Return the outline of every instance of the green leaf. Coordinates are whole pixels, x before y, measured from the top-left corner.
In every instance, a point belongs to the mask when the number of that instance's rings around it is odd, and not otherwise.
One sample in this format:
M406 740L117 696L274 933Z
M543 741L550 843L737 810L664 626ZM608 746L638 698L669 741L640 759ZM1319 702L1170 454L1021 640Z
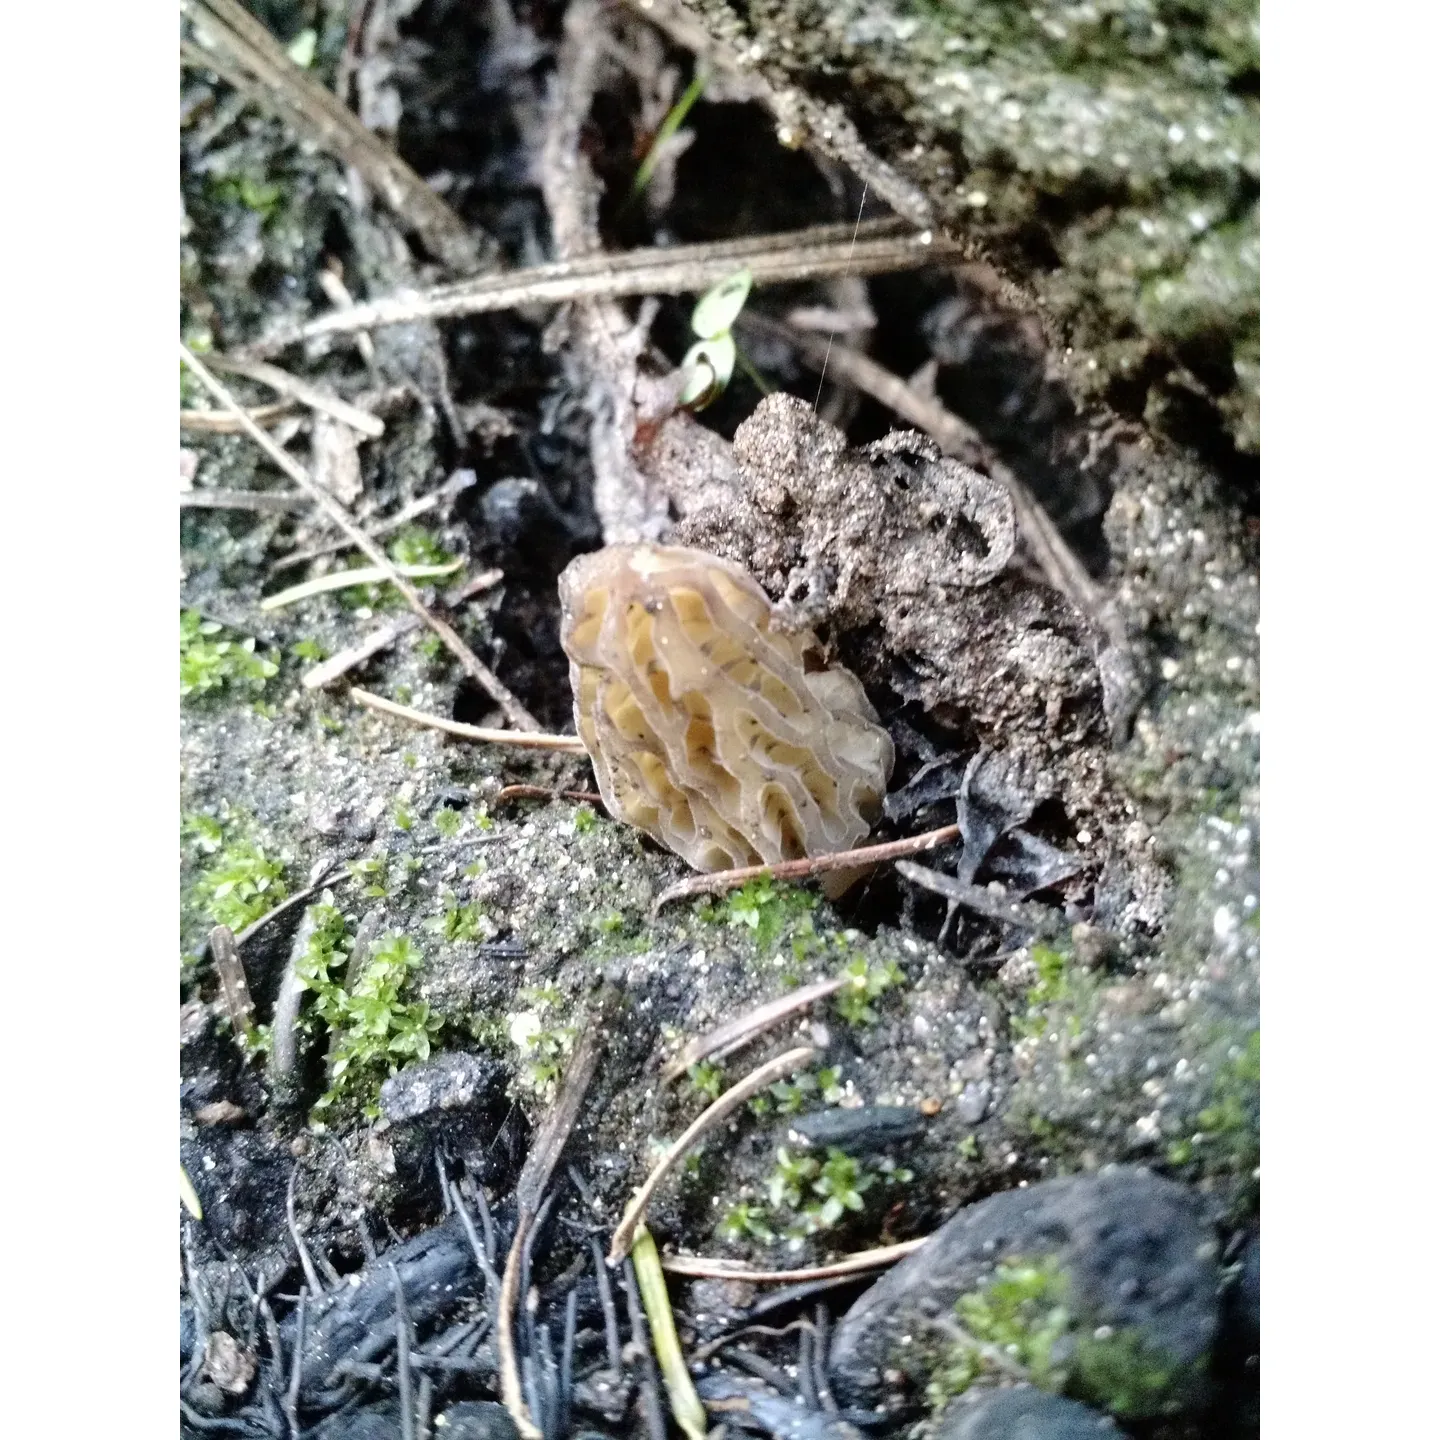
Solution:
M704 294L696 304L692 317L692 331L703 340L714 340L725 337L743 308L753 284L753 277L749 268L743 268L719 282Z
M680 400L681 405L696 410L706 408L726 388L733 373L736 359L735 340L727 333L713 338L697 341L686 354L682 361L682 368L689 373Z
M314 61L318 38L317 31L313 28L305 28L299 33L286 49L286 53L293 62L302 69L308 69Z

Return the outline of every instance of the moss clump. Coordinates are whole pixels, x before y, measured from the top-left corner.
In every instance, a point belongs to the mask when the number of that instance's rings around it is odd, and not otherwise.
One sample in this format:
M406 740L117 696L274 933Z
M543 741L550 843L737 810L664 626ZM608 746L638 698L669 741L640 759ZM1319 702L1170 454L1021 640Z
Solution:
M219 821L209 816L195 816L184 821L193 836L198 834L200 847L213 853L213 861L200 872L190 894L195 907L214 924L225 925L235 932L241 932L288 896L284 862L268 853L258 841L242 836L225 843Z
M478 903L465 904L450 904L441 914L425 921L425 929L448 943L482 942L489 938L494 929L487 924L484 909Z
M981 1289L961 1296L954 1307L967 1337L956 1341L932 1375L928 1395L937 1409L951 1397L965 1392L981 1377L999 1371L992 1352L998 1350L1025 1369L1030 1380L1039 1387L1058 1391L1066 1378L1055 1357L1057 1344L1069 1331L1070 1315L1064 1301L1064 1283L1054 1258L1048 1256L1034 1262L1018 1261L1000 1265Z
M696 915L705 924L724 924L733 929L750 930L759 949L768 950L787 932L798 932L810 921L807 934L814 935L812 914L819 902L816 896L798 887L776 882L767 874L747 882L718 901L699 905Z
M1031 949L1031 959L1037 970L1037 982L1026 991L1024 1012L1016 1017L1013 1023L1018 1038L1039 1039L1052 1031L1070 1040L1078 1038L1084 1027L1084 1015L1092 999L1094 987L1085 971L1074 963L1074 958L1068 951L1037 943Z
M1002 1262L980 1287L960 1297L955 1308L961 1332L933 1370L927 1394L936 1410L975 1384L998 1379L1019 1366L1034 1386L1086 1401L1120 1417L1154 1415L1167 1410L1167 1399L1189 1376L1136 1330L1084 1323L1076 1316L1067 1275L1053 1255Z
M1174 1407L1167 1405L1167 1398L1176 1390L1178 1382L1188 1379L1168 1357L1146 1343L1144 1337L1135 1330L1109 1331L1107 1327L1097 1327L1094 1331L1077 1333L1068 1389L1072 1395L1121 1417L1152 1415Z
M256 641L253 637L223 638L225 627L217 621L208 620L193 610L182 610L180 614L180 692L182 700L192 701L201 696L226 691L248 697L258 697L279 668L272 656L256 652Z
M1166 1159L1177 1169L1196 1166L1203 1177L1229 1176L1237 1183L1232 1208L1237 1216L1252 1214L1258 1206L1258 1167L1260 1159L1259 1113L1260 1087L1260 1032L1254 1029L1243 1042L1230 1044L1218 1065L1206 1104L1195 1114L1193 1133L1171 1142Z
M423 963L423 956L407 937L394 931L380 937L372 946L359 973L344 984L331 973L350 956L353 942L340 911L328 900L309 909L313 928L306 953L297 967L297 977L316 997L308 1019L322 1023L331 1037L327 1065L328 1087L313 1107L311 1118L321 1123L339 1109L359 1108L367 1118L377 1118L379 1084L406 1063L426 1060L441 1023L424 1001L403 1001L400 996Z
M458 835L464 823L463 817L459 811L443 805L433 818L433 824L436 831L444 838L450 839Z
M828 1105L837 1105L847 1092L841 1082L841 1067L826 1067L813 1074L808 1071L801 1071L788 1081L776 1081L748 1102L749 1111L758 1116L765 1116L773 1111L782 1117L800 1113L812 1099L818 1098Z
M819 1231L834 1228L848 1214L863 1211L865 1194L877 1184L903 1184L913 1179L913 1173L885 1160L872 1172L840 1148L828 1147L823 1161L811 1153L794 1154L784 1146L777 1148L775 1168L764 1183L773 1223L782 1230L785 1238L796 1243Z
M523 988L516 997L525 1008L509 1016L509 1039L519 1053L522 1061L519 1077L523 1087L543 1099L553 1094L577 1034L576 1027L562 1020L563 996L559 990L549 986Z

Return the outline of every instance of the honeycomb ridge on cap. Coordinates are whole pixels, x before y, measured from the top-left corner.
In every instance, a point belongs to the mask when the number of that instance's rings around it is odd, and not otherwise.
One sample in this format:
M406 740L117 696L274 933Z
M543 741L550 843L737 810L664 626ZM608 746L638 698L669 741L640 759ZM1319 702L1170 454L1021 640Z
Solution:
M570 663L576 727L594 765L601 796L610 815L645 832L703 872L846 850L865 838L879 811L894 762L894 747L855 675L839 665L827 665L813 631L782 633L772 628L772 604L757 582L739 566L703 551L650 544L614 545L575 559L560 576L561 640ZM832 895L855 879L853 872L826 877Z

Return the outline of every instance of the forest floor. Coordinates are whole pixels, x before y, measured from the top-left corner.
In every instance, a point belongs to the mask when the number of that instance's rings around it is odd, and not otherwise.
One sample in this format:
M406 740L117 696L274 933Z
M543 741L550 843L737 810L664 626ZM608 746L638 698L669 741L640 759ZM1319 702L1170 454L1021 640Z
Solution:
M507 1434L519 1407L545 1435L662 1433L656 1362L616 1334L643 1339L633 1272L591 1262L666 1147L720 1094L794 1046L808 1052L703 1137L655 1192L646 1219L668 1264L681 1348L708 1350L711 1421L797 1435L902 1434L934 1424L950 1394L1025 1379L1109 1410L1137 1437L1255 1433L1253 1345L1241 1318L1258 1255L1258 519L1246 488L1134 430L1102 467L1072 464L1079 421L1014 297L939 230L919 236L836 162L787 144L762 106L731 91L634 11L580 4L267 4L268 46L232 4L195 2L182 50L182 339L200 365L181 374L181 1162L194 1196L182 1219L182 1406L187 1433L318 1434ZM776 391L798 396L853 449L915 425L1014 497L1018 539L1001 576L930 600L950 649L907 652L886 610L881 554L871 620L819 619L823 641L860 677L898 753L877 844L958 826L941 846L871 870L839 898L773 877L657 905L685 862L606 813L584 754L480 742L444 726L575 733L556 580L575 556L700 515L629 456L656 434L676 437L679 470L728 464L737 429ZM1109 1379L1103 1386L1031 1347L1041 1290L983 1326L962 1382L887 1371L881 1394L825 1364L825 1346L872 1275L766 1280L928 1235L964 1206L1110 1166L1144 1167L1182 1190L1215 1254L1205 1386ZM696 420L676 408L699 295L744 265L756 281L734 326L735 373ZM748 1044L663 1073L695 1038L788 995L805 1002ZM409 601L353 540L356 527L415 586ZM220 398L227 391L270 439L268 453ZM523 1273L507 1300L498 1279L512 1250ZM724 1338L761 1324L739 1362ZM1061 1328L1077 1332L1089 1301L1076 1294Z

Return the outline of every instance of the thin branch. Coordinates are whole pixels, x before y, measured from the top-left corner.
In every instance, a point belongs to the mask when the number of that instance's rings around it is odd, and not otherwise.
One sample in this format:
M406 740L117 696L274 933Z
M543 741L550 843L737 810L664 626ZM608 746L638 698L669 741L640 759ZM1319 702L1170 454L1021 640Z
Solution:
M392 296L332 312L307 322L278 329L244 348L245 355L268 355L326 334L345 334L384 326L509 310L523 305L701 292L733 272L738 260L749 266L756 286L846 274L867 275L921 268L956 258L964 249L940 234L927 231L890 237L860 238L851 254L849 226L840 237L825 226L825 239L817 241L806 230L757 237L746 246L705 244L642 249L619 255L590 255L401 296Z
M965 882L954 876L902 860L896 867L903 878L991 920L1037 933L1045 933L1057 927L1061 920L1060 912L1025 900L1013 894L992 892L989 888Z
M370 438L380 438L385 432L384 422L372 414L333 395L325 389L271 364L216 354L209 359L212 368L222 373L236 374L262 384L315 410L329 415Z
M249 1040L254 1028L254 1005L249 992L246 976L238 951L236 938L228 926L217 925L209 932L209 945L216 971L220 978L226 1013L237 1038L243 1045Z
M360 585L385 582L389 575L377 567L362 567L331 572L296 584L266 597L259 602L260 610L268 612L323 594ZM438 579L454 574L466 564L462 558L444 565L408 564L395 563L394 572L411 579Z
M721 1258L676 1255L662 1258L662 1266L668 1273L695 1278L736 1279L752 1283L785 1284L837 1278L887 1267L920 1249L929 1237L912 1240L853 1254L831 1264L790 1270L772 1271L757 1270L742 1263Z
M668 524L669 499L649 482L636 463L638 368L656 301L647 301L634 324L615 299L588 299L575 302L567 319L566 365L591 417L589 440L594 508L606 543L658 538ZM559 263L578 262L602 251L598 217L601 188L582 146L582 135L601 76L601 60L608 43L607 18L599 0L571 0L564 15L563 35L544 108L543 133L535 170L549 216L555 254Z
M260 513L293 513L309 509L312 503L306 495L297 493L246 491L218 489L182 491L179 496L180 508L248 510ZM237 422L235 430L241 429Z
M477 236L430 186L333 94L293 62L269 31L235 0L182 0L182 12L189 18L194 41L182 40L181 59L188 67L211 70L248 99L281 118L300 135L357 172L399 219L437 256L458 272L476 268L483 257Z
M784 1019L852 983L849 977L838 977L817 982L766 1003L690 1042L662 1071L661 1085L669 1084L704 1059L722 1052L731 1053Z
M197 433L222 434L240 433L240 423L231 415L209 410L182 409L179 415L180 429ZM252 407L248 413L257 424L268 425L294 413L296 407L293 402L287 400Z
M287 1187L285 1208L287 1225L298 1254L310 1291L318 1297L324 1293L314 1262L299 1227L296 1215L295 1195L299 1169L298 1163L292 1167Z
M853 122L839 104L820 102L794 84L775 85L756 65L756 24L743 22L727 9L722 27L713 20L707 25L700 7L673 0L626 0L632 9L667 34L671 40L727 74L732 84L766 106L775 117L782 144L809 147L846 166L895 212L919 226L933 223L933 204L919 186L866 147Z
M832 871L865 868L902 857L929 851L960 837L959 824L944 827L909 838L846 851L765 865L750 866L691 877L664 890L651 907L652 919L665 904L699 895L718 893L738 887L751 880L765 876L784 881L797 880Z
M495 795L492 803L497 805L521 799L533 799L552 800L563 799L600 806L604 806L604 797L595 792L570 789L552 790L542 786L526 784L516 784L505 787Z
M238 417L253 440L386 575L424 622L433 630L460 661L466 672L499 704L513 724L522 730L539 731L538 722L471 650L451 626L428 610L416 589L397 570L381 548L361 529L338 499L317 483L308 472L249 419L231 393L181 341L179 345L181 359L218 401Z
M414 1418L412 1394L411 1355L412 1338L407 1303L397 1264L392 1260L389 1264L395 1303L395 1329L397 1352L397 1384L400 1415L401 1440L414 1440Z
M255 934L281 916L302 903L321 890L341 873L343 865L336 865L329 868L317 879L301 890L289 896L259 917L237 935L234 942L237 947L243 947Z
M298 1440L301 1433L298 1410L303 1370L303 1353L305 1337L307 1299L312 1290L317 1296L322 1292L312 1283L300 1289L296 1310L295 1342L292 1357L291 1373L284 1401L284 1412L291 1440ZM307 1274L313 1274L313 1267L307 1267ZM309 1253L302 1250L302 1258Z
M625 1257L651 1197L665 1177L699 1138L719 1124L741 1105L768 1085L804 1067L816 1054L814 1047L806 1045L797 1047L762 1065L724 1093L702 1112L670 1147L629 1203L612 1237L607 1263L613 1266Z
M468 725L411 708L357 687L352 687L349 694L359 705L475 742L554 751L570 754L582 755L586 753L583 743L575 736L529 731L493 729Z

